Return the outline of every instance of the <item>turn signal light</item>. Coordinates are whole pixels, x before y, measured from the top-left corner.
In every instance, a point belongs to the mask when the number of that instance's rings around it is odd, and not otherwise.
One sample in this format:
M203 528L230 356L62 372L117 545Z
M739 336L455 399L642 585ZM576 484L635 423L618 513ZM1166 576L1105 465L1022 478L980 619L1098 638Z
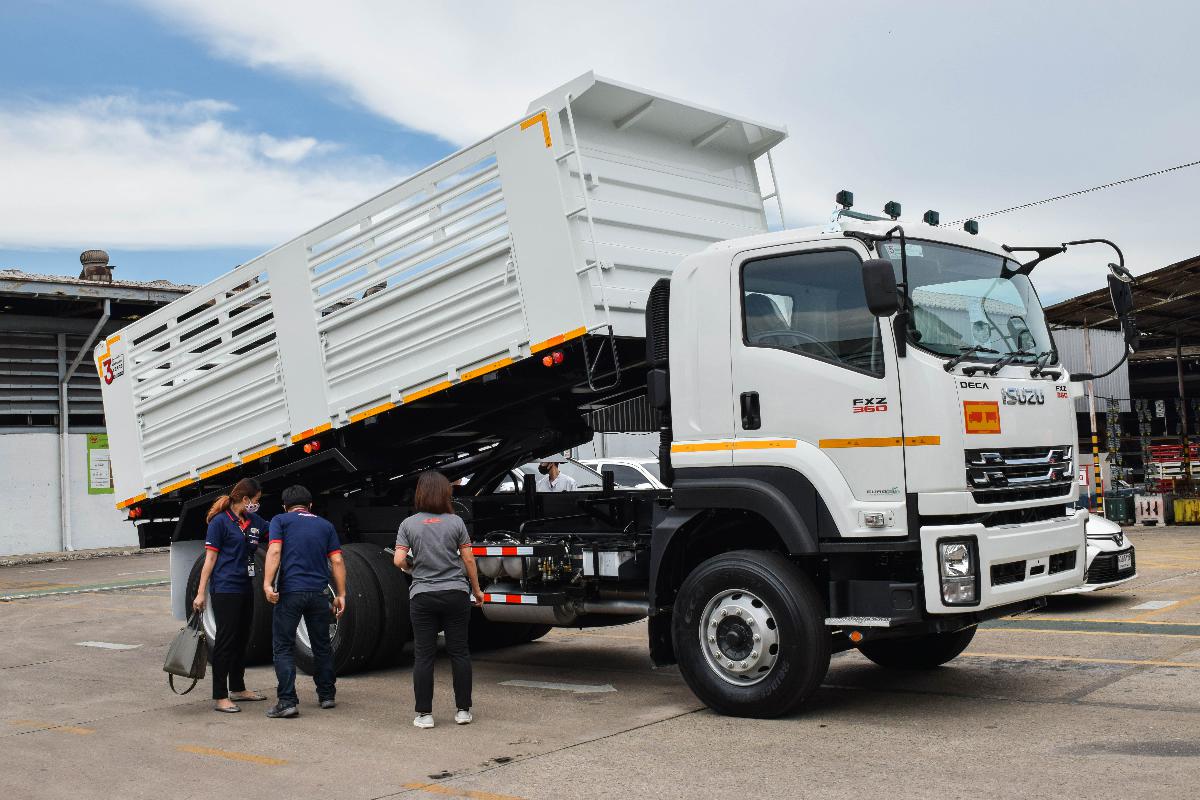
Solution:
M321 446L319 441L313 441L306 443L303 447L303 449L306 454L310 454L319 451Z
M129 510L128 515L130 519L137 519L141 517L144 513L142 507L134 507Z
M542 362L545 367L550 367L564 363L565 358L564 353L556 350L550 354L543 357Z

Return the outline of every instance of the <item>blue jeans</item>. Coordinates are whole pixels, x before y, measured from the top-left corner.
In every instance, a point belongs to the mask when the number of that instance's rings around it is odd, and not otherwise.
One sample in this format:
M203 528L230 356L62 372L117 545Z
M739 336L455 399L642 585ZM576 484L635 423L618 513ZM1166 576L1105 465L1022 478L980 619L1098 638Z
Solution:
M305 620L314 659L314 680L319 700L335 699L335 678L329 629L332 614L328 596L323 592L289 592L281 594L274 608L272 638L273 658L278 684L277 693L279 706L287 708L299 704L295 686L296 671L294 653L296 633L301 618Z

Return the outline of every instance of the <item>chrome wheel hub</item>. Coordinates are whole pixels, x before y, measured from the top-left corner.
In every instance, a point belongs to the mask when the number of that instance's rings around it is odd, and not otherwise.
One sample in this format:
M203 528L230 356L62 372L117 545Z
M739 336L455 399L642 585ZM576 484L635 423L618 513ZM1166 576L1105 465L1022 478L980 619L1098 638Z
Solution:
M752 685L765 679L778 659L779 636L773 613L760 598L742 588L722 592L711 599L701 615L699 629L700 645L710 669L724 680L735 685Z

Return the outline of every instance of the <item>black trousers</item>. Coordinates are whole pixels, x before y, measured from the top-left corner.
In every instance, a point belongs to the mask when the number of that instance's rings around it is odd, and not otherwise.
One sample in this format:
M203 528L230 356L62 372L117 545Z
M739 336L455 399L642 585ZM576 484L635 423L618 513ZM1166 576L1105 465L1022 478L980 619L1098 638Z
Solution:
M211 593L211 602L216 624L216 639L210 658L213 676L212 695L215 700L228 698L230 692L245 692L246 651L250 634L255 600L251 591L236 593Z
M467 710L471 708L472 672L468 642L468 625L471 611L470 596L462 590L417 593L410 601L410 614L414 638L414 661L413 676L416 705L415 710L419 715L432 713L434 681L434 664L438 631L444 631L447 652L451 659L455 702L458 709Z

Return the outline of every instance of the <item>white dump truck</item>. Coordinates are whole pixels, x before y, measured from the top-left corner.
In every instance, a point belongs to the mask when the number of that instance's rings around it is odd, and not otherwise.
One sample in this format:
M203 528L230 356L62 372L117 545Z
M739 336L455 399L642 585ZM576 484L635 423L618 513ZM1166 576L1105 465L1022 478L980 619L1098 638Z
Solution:
M778 198L769 157L786 130L587 74L533 102L516 122L125 328L97 348L117 496L147 546L171 543L173 608L182 616L195 584L207 505L241 476L254 476L266 487L265 514L277 510L281 488L302 482L340 531L347 557L351 597L332 638L339 672L395 664L408 637L406 585L385 551L410 508L416 474L433 467L462 482L454 499L473 536L487 598L471 627L477 648L531 641L555 626L594 627L648 619L649 651L656 665L676 664L697 696L720 713L772 717L792 710L819 687L833 652L855 647L884 667L933 667L959 655L982 620L1038 606L1047 594L1083 583L1086 511L1076 511L1074 389L1059 361L1028 271L1064 246L1010 249L967 231L941 228L933 214L918 224L858 213L846 192L827 226L770 232L767 205ZM591 440L590 411L634 400L652 409L661 436L662 489L616 489L611 474L591 490L540 495L531 480L511 487L513 469ZM250 645L252 658L269 652L269 615L263 607ZM1128 288L1114 279L1118 311L1128 311ZM302 665L309 654L304 629L298 647Z

